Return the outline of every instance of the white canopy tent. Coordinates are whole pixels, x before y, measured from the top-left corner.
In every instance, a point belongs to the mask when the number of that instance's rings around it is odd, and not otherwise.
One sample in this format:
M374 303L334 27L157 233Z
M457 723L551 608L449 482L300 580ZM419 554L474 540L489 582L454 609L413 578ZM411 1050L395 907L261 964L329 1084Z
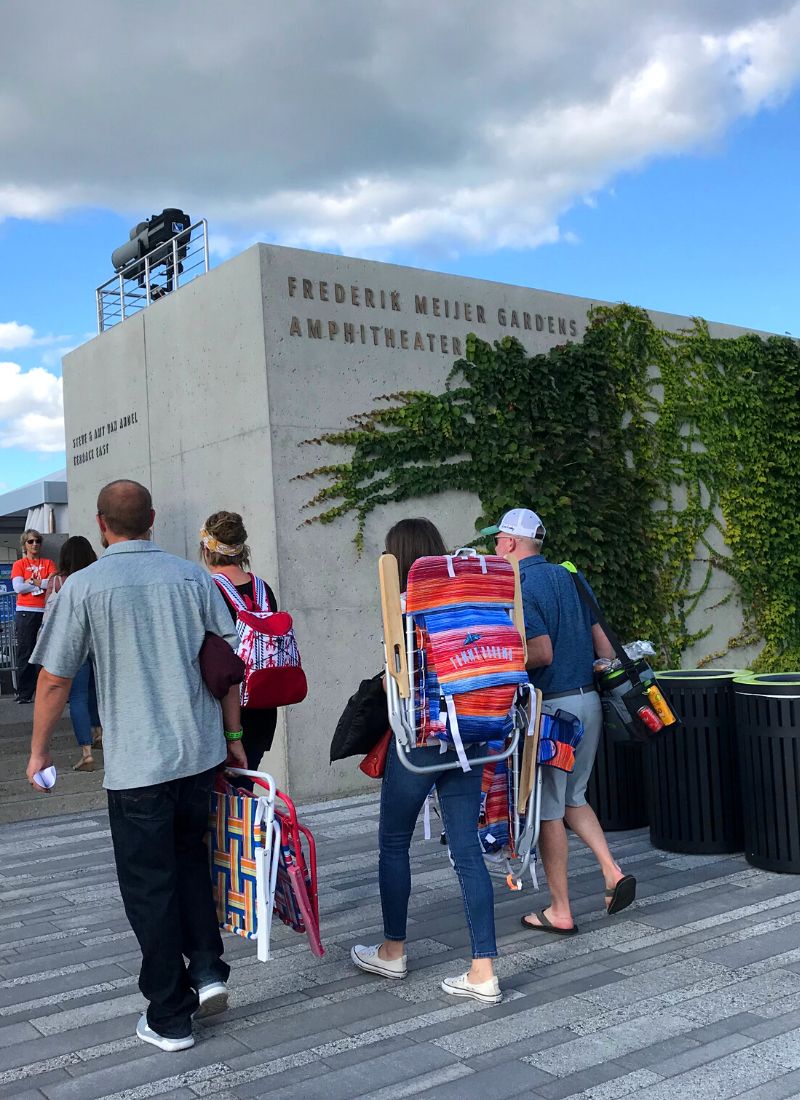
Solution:
M61 470L0 495L0 561L14 561L18 555L20 534L28 528L34 528L42 533L45 538L43 552L52 557L69 532L69 522L66 471Z

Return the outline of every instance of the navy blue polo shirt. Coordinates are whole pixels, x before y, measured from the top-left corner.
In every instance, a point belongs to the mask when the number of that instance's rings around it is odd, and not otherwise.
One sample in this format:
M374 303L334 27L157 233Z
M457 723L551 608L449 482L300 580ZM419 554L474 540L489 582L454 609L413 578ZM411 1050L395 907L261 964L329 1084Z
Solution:
M523 611L527 639L547 634L552 641L553 661L549 666L529 671L530 682L544 693L558 693L568 691L591 684L593 680L594 649L591 628L597 619L580 597L570 572L562 566L549 563L543 555L534 555L519 561Z

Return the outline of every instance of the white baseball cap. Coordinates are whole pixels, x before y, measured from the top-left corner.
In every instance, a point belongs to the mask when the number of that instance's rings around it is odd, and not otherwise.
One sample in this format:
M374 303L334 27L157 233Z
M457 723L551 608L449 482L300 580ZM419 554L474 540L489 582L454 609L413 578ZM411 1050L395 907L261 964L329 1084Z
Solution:
M545 529L540 518L534 511L524 508L516 508L508 511L503 515L498 524L482 529L480 533L488 536L500 534L508 534L516 537L542 540L545 536Z

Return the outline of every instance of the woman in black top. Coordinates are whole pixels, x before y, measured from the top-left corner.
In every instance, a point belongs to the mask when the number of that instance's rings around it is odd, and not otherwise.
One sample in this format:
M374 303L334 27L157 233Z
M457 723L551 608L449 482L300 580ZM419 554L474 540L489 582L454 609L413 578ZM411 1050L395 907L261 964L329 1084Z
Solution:
M201 552L204 563L211 572L222 574L232 583L250 610L254 608L253 575L246 571L250 563L250 548L246 545L247 535L241 515L221 510L209 516L201 532ZM242 707L241 714L243 735L242 742L249 770L258 770L263 756L271 747L277 722L277 708L261 709ZM269 606L259 609L277 611L277 602L271 588L264 582ZM221 588L221 590L235 624L238 612Z

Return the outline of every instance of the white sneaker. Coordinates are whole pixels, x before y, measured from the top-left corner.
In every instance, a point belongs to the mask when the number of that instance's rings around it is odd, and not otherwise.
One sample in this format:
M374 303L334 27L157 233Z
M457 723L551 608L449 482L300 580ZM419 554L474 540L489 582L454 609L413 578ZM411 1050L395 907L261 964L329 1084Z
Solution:
M441 984L442 990L447 993L456 996L474 999L480 1002L488 1004L498 1004L502 999L502 994L500 990L498 980L496 976L482 983L473 983L468 980L468 972L457 977L444 979Z
M222 980L201 985L197 990L200 1005L193 1015L195 1019L202 1019L226 1011L228 1007L228 992L226 984Z
M378 974L383 977L391 979L404 979L407 974L407 958L406 954L395 960L385 960L379 957L379 945L370 946L356 945L351 948L351 958L355 965L364 971Z
M164 1037L148 1026L146 1014L142 1014L137 1025L136 1034L139 1039L153 1045L166 1052L176 1052L193 1047L195 1041L192 1034L179 1038Z

